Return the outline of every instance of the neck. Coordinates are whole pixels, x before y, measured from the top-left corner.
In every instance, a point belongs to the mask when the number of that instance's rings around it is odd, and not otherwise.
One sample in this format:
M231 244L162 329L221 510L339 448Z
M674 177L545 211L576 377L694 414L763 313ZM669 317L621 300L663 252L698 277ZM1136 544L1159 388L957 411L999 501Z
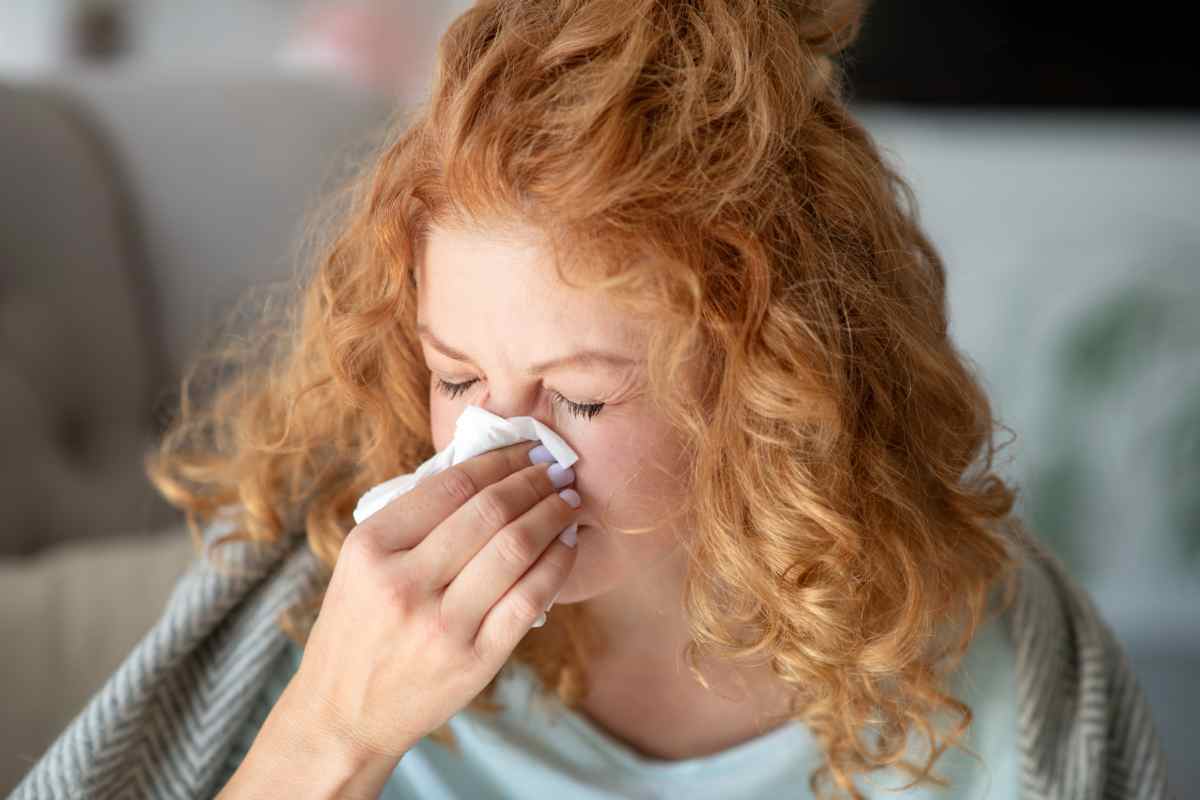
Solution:
M682 652L690 637L683 611L682 596L687 555L682 548L676 548L651 567L611 590L582 602L586 613L600 636L600 649L595 659L598 667L620 667L622 671L637 669L649 675L682 661Z
M587 663L589 682L593 685L630 680L666 691L708 691L694 677L683 655L691 636L683 605L683 591L687 565L686 552L679 546L648 569L610 591L583 602L585 610L600 636L598 652ZM773 695L788 690L765 664L739 665L707 659L697 659L704 676L717 693L767 692Z
M690 637L681 602L685 565L679 554L673 553L626 585L583 602L602 638L600 652L587 662L588 691L579 708L593 723L646 756L667 760L709 755L772 730L789 720L793 689L782 682L766 665L742 666L705 660L699 663L708 688L699 683L682 656Z

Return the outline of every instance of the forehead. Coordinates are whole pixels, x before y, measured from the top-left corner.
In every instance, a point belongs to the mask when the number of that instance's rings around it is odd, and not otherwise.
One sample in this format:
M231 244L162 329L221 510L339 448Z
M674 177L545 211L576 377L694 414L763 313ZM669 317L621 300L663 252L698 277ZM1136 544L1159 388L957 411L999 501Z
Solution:
M561 328L562 333L585 338L597 337L614 344L635 344L645 338L645 323L598 290L590 291L568 286L556 276L552 256L541 236L533 229L433 226L428 233L418 268L418 321L440 333L442 325L462 326L467 320L522 322L526 328L542 322Z

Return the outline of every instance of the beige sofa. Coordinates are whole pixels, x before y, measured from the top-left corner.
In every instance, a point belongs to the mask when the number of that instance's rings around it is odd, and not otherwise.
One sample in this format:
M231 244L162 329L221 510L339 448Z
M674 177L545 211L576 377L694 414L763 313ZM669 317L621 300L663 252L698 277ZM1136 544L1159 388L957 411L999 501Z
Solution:
M301 77L213 73L139 74L118 72L62 75L34 84L0 86L0 305L0 637L7 649L0 685L0 795L6 794L156 619L175 579L193 554L182 517L155 493L142 472L141 455L152 446L177 396L178 378L248 286L289 278L303 226L320 193L334 185L361 150L371 144L392 108L384 100L342 84Z
M7 793L134 646L156 618L172 586L194 554L186 529L174 526L150 535L125 535L73 541L50 546L27 558L0 560L0 584L4 605L0 618L0 639L10 644L2 692L5 724L0 731L0 793Z

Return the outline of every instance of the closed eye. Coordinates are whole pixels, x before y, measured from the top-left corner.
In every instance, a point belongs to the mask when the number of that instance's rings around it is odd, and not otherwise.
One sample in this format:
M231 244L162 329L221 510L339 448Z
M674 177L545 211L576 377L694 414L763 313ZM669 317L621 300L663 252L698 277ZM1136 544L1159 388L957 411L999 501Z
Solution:
M574 415L581 418L592 419L601 411L606 404L602 403L580 404L569 400L556 391L552 391L552 400L564 406ZM478 378L460 383L451 383L435 377L436 384L438 389L452 398L460 395L472 385L478 382Z

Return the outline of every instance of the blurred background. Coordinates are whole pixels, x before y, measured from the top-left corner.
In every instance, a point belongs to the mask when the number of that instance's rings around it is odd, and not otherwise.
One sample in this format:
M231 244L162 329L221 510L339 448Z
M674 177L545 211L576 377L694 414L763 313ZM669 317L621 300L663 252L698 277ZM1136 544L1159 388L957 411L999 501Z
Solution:
M382 133L389 120L426 95L437 37L468 0L0 0L0 375L0 640L10 643L0 682L0 794L12 787L154 622L193 551L179 516L151 490L140 463L178 399L178 381L194 356L236 321L235 306L254 287L291 279L304 229L320 199ZM948 266L953 334L992 392L996 415L1016 436L1001 454L1000 472L1020 487L1019 512L1091 593L1130 655L1162 735L1174 787L1200 785L1200 768L1188 757L1200 714L1200 449L1200 69L1173 10L1104 18L1093 3L1029 8L995 2L877 0L847 61L855 109L917 192L922 219Z

